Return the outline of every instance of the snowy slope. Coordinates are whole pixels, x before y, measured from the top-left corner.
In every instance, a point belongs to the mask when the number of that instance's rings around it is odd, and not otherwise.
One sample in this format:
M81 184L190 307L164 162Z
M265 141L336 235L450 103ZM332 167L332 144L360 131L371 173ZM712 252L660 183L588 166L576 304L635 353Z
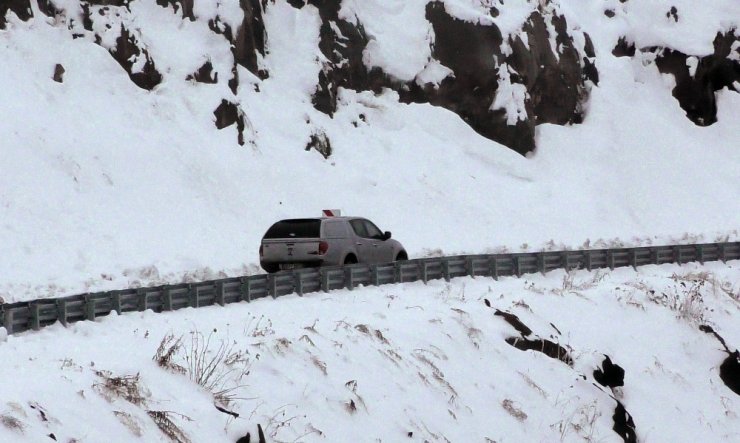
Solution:
M268 300L160 314L148 312L51 327L36 333L13 335L0 344L0 394L0 441L39 442L52 433L57 441L107 442L168 441L148 411L164 411L190 442L235 441L249 431L254 439L260 424L270 442L422 441L571 442L622 442L613 428L617 400L631 417L638 441L731 442L740 439L740 397L722 382L719 368L728 357L718 339L697 329L707 323L735 350L740 340L740 284L737 280L739 261L726 264L650 266L597 273L555 271L548 274L503 279L471 278L357 289ZM169 361L184 366L191 350L210 361L222 345L234 362L216 366L216 375L225 375L212 391L226 390L231 401L221 406L239 417L217 411L212 394L182 374L160 367L152 360L164 337L183 338L183 346ZM506 343L508 337L522 337L503 317L495 315L496 309L514 314L532 331L528 339L543 338L562 346L573 364L569 365L534 350L521 351ZM621 386L611 388L598 384L593 371L602 369L605 356L624 370Z
M643 59L613 57L610 52L621 34L644 45L670 42L679 48L703 54L716 32L738 24L737 2L717 0L715 8L678 7L693 19L659 24L650 21L659 7L613 2L620 16L609 21L601 6L580 7L580 2L553 3L567 16L571 27L584 29L593 39L601 82L592 89L584 124L570 126L539 125L537 151L528 159L476 134L454 114L430 105L401 105L392 90L380 95L340 89L340 106L333 118L314 110L310 101L321 65L318 49L318 11L311 5L298 10L281 0L269 4L264 15L268 52L260 62L271 74L263 81L239 66L241 81L237 99L248 120L247 145L237 146L235 126L216 131L212 111L230 93L224 80L212 85L183 80L208 58L221 78L228 78L231 62L228 41L208 31L207 20L217 14L211 2L195 1L196 21L183 20L151 0L133 2L130 12L110 8L134 26L156 60L165 80L151 92L138 89L104 49L85 38L73 39L72 32L39 13L26 23L12 17L0 36L0 100L2 104L0 182L0 267L4 270L0 296L9 301L127 286L257 272L257 247L263 231L278 218L314 216L324 207L342 208L346 214L366 215L403 242L411 255L588 246L613 243L642 244L738 237L740 128L733 116L740 112L740 95L726 90L718 92L718 123L708 127L692 126L670 93L672 79ZM402 56L417 36L425 37L422 1L382 8L376 3L344 2L342 14L359 16L376 37L366 56L402 77L424 68L414 57ZM514 32L535 5L520 1L505 4L497 23L506 32ZM312 133L327 133L334 151L328 159L303 149ZM463 0L445 2L459 17L473 17L482 12ZM221 14L235 27L241 16L223 2ZM63 84L51 80L56 62L66 67ZM385 19L396 14L406 26Z
M693 125L671 93L676 79L657 70L654 51L616 58L611 52L621 37L638 47L668 47L696 57L710 55L715 35L738 27L740 2L717 0L698 8L692 0L619 1L444 0L447 13L476 24L492 20L505 35L519 35L528 16L541 5L564 15L578 45L586 32L593 42L599 82L591 86L582 125L537 125L537 150L526 158L477 134L453 112L426 104L402 104L392 89L376 94L339 88L338 111L331 117L316 110L311 101L325 57L319 49L321 17L314 5L297 9L284 0L269 1L263 14L267 49L255 62L270 75L262 79L238 65L240 84L234 95L227 83L235 60L229 42L208 26L237 29L245 16L238 0L193 0L193 21L154 0L135 0L129 8L93 6L92 32L78 19L82 6L78 0L43 1L67 12L48 19L31 0L34 17L25 22L9 13L0 40L0 297L7 302L99 290L255 273L260 236L277 218L315 216L324 207L369 217L405 244L411 256L738 239L740 204L740 95L727 89L717 92L718 122L705 128ZM0 441L131 442L172 441L234 441L261 425L270 441L567 441L623 441L613 427L618 403L631 415L638 441L731 442L740 440L740 398L719 376L729 356L717 337L698 329L710 325L733 351L740 347L740 263L649 267L593 274L554 272L498 281L482 278L367 288L168 313L115 316L6 337L0 327ZM436 37L424 17L425 0L343 0L340 17L361 22L371 38L362 59L399 79L438 83L452 72L429 58ZM145 45L163 79L151 92L137 87L108 51L117 48L118 27L122 23ZM222 378L208 391L175 369L193 355L213 358L220 347L233 361L216 367ZM571 364L508 345L506 338L525 338L495 310L515 314L532 332L527 339L547 339L567 351ZM234 101L244 111L246 144L239 146L234 125L217 131L213 111L224 100ZM606 355L624 370L623 387L608 388L595 380ZM167 336L184 338L166 369L152 359ZM490 105L520 112L520 96L512 85ZM326 159L305 147L312 134L329 137L333 153ZM220 81L208 85L185 79L208 61ZM238 417L216 410L213 392L225 389L220 405ZM52 80L57 64L64 66L63 82ZM666 14L676 5L678 20Z

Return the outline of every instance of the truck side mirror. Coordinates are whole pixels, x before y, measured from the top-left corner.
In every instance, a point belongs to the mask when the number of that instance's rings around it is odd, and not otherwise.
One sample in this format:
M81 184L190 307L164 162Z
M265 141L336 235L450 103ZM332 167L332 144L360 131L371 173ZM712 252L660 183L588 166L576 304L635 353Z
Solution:
M391 238L391 232L389 231L385 231L383 238L383 240L387 240Z

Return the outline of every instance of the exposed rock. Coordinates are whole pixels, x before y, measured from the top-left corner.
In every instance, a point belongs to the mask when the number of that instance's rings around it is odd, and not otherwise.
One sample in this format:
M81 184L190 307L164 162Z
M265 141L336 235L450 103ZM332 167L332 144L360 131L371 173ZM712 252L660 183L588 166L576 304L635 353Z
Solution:
M625 370L618 365L613 363L612 362L609 356L605 355L605 359L602 363L602 367L594 370L593 375L596 381L603 386L612 388L622 386L624 386L624 380Z
M135 38L129 32L126 28L122 27L120 35L117 40L116 48L109 50L114 58L126 71L133 82L138 86L147 90L151 90L162 81L162 76L156 69L154 62L150 57L146 50L139 47ZM143 56L144 61L143 65L140 61Z
M568 352L568 351L561 346L549 340L540 338L532 340L519 337L508 337L505 341L512 346L520 350L532 350L540 352L551 358L561 361L569 366L573 366L573 361Z
M498 310L497 308L494 315L503 317L505 321L515 328L523 337L530 335L532 332L532 330L522 323L516 315Z
M238 132L238 142L240 145L244 145L244 130L246 125L244 113L237 104L228 101L224 99L214 112L216 129L221 129L236 124Z
M619 39L617 44L612 51L612 54L617 57L632 57L636 54L636 49L634 43L628 41L624 36Z
M260 0L240 0L240 6L244 13L244 17L241 25L237 31L235 37L232 41L234 45L232 49L236 62L244 67L262 79L267 78L267 71L260 69L257 60L257 53L265 56L265 29L262 17L264 5L260 3Z
M730 353L720 366L720 378L728 388L738 395L740 395L740 352L737 350L731 353Z
M0 29L4 29L6 24L6 16L10 10L22 20L25 21L33 17L30 0L3 0L0 3Z
M310 136L310 139L305 148L306 151L310 151L312 148L318 152L326 159L332 154L332 147L329 139L326 134L322 130L322 132L315 133Z
M157 4L163 7L172 7L175 12L180 12L184 18L188 18L192 21L196 20L193 12L194 0L156 0Z
M615 12L614 9L606 9L603 14L609 18L613 18L615 16Z
M612 429L619 435L622 437L625 443L637 443L636 428L633 419L621 402L617 400L617 405L613 417L614 425Z
M212 62L208 61L193 74L187 76L186 80L193 80L197 82L203 83L212 84L218 83L218 73L213 73L213 67Z
M676 22L679 20L677 8L674 6L673 5L667 13L666 12L666 17L671 18Z
M718 33L714 41L714 54L703 57L695 57L670 49L647 48L643 51L657 52L656 63L661 73L672 74L677 82L671 94L677 99L691 121L700 126L707 126L716 122L717 109L715 92L726 87L737 92L734 82L740 82L740 45L736 46L734 57L729 57L734 43L740 41L736 29L732 33L722 34Z
M65 72L65 71L64 67L60 64L56 64L53 76L53 80L59 83L63 83L63 76Z
M706 325L702 325L698 328L704 332L714 335L722 345L729 356L724 360L719 369L720 374L720 378L728 388L740 396L740 350L731 351L723 337L722 337L710 326Z

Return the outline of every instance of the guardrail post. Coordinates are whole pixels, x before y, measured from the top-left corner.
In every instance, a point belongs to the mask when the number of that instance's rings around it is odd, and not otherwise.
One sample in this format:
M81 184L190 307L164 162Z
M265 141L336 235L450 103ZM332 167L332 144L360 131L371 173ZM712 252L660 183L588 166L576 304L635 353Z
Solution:
M494 280L498 280L498 264L496 255L491 257L489 257L488 264L489 268L489 272L491 276Z
M591 251L589 250L585 251L584 252L586 268L589 272L592 270L592 258Z
M188 306L194 308L198 308L198 287L191 284L187 284L188 292Z
M449 262L447 259L443 258L441 263L442 267L442 271L444 280L448 282L450 281L450 269Z
M612 270L614 270L615 266L615 259L612 251L607 249L606 253L607 263L608 267Z
M377 265L371 265L370 269L371 279L372 277L372 282L374 286L379 286L380 284L379 274L379 270Z
M475 277L475 270L474 261L473 257L466 257L465 264L465 269L466 275L470 276L471 277Z
M224 282L216 282L214 285L215 297L216 303L220 305L220 306L224 306L225 304L225 286Z
M293 273L294 285L294 289L296 293L300 296L303 296L304 291L303 284L302 274L299 272L295 272Z
M275 274L271 274L269 275L268 276L268 293L273 299L277 298L277 279Z
M239 288L240 290L240 298L242 301L251 302L251 286L252 280L248 277L241 277L240 280L241 283Z
M14 322L14 313L12 309L10 309L3 312L3 325L5 328L8 334L13 334L14 332L13 328Z
M561 267L567 271L570 271L570 264L569 255L567 251L562 253L561 258Z
M111 302L112 310L116 311L119 316L122 312L121 296L120 293L115 293L111 294Z
M29 306L29 310L31 323L31 327L35 332L41 329L40 322L40 306L38 303L34 303Z
M328 271L320 269L320 283L321 289L324 293L329 291L329 275Z
M394 283L403 283L403 275L402 262L395 262L394 265Z
M695 245L697 254L697 259L703 266L704 262L704 246L702 245Z
M681 263L682 265L682 251L680 246L674 246L673 249L674 261L680 265Z
M540 251L537 255L538 265L538 269L543 276L546 274L545 263L545 253Z
M163 311L173 311L171 290L167 288L164 288L162 293L163 303Z
M726 243L720 243L719 245L718 243L719 250L718 255L720 259L723 263L726 263Z
M659 248L650 248L650 252L651 256L650 261L653 264L658 265L660 264L659 259Z
M56 301L58 318L62 325L66 327L68 322L67 321L67 304L66 300L61 299ZM38 319L38 314L37 317Z
M632 249L631 252L631 258L630 256L632 268L636 271L637 269L637 251L636 249Z
M146 289L140 289L138 290L137 291L138 311L144 312L147 308L147 303L148 293Z
M513 262L515 273L515 274L517 277L521 277L522 274L521 269L520 262L520 258L521 257L517 256L513 258Z
M421 261L420 263L419 261L419 266L421 277L422 282L427 285L428 279L428 263L425 261Z
M85 318L90 321L95 321L95 304L96 300L89 295L91 294L85 294L85 302L84 306L85 314Z
M344 286L346 289L353 290L354 288L354 283L353 279L354 275L353 268L350 266L348 266L344 268Z

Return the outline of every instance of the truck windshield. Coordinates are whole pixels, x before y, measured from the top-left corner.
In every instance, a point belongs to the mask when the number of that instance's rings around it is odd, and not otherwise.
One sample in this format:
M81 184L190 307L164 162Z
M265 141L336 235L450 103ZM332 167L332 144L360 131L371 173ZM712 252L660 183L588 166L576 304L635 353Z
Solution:
M280 221L272 225L264 235L264 239L293 238L318 238L320 235L320 230L321 220L315 219L291 219Z

